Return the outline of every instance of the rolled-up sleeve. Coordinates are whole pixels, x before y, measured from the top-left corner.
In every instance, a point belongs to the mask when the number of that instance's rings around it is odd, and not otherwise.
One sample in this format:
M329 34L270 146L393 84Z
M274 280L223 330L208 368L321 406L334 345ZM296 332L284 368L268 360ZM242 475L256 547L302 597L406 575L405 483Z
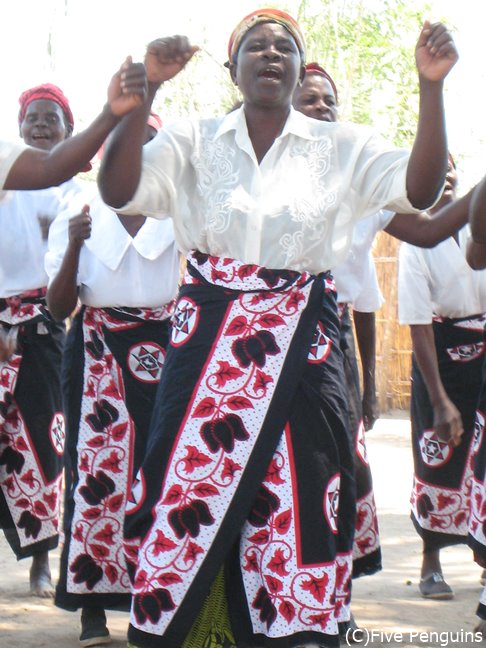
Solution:
M153 140L144 146L140 181L132 200L116 212L129 215L142 213L147 216L159 219L174 215L176 200L176 192L184 189L184 176L193 148L195 130L191 121L181 121L162 129Z

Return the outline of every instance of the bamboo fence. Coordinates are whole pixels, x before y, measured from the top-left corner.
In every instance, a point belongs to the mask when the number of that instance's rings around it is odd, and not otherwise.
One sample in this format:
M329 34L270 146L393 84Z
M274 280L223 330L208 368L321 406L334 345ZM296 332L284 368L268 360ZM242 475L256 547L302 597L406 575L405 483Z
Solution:
M400 241L381 231L375 239L373 249L379 284L386 302L376 314L376 366L377 396L381 415L394 410L409 410L410 400L411 340L408 326L403 326L398 323L397 302L397 290L398 250Z

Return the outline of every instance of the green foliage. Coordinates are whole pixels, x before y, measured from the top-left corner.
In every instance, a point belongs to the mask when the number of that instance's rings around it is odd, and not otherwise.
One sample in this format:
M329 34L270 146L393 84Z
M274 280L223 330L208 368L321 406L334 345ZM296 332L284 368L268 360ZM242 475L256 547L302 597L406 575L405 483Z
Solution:
M284 4L277 4L298 19L307 41L307 61L317 61L326 68L335 80L339 93L340 119L373 125L388 139L398 145L408 147L412 144L416 128L418 107L418 83L414 54L415 46L424 18L431 14L428 0L420 0L410 3L405 0L291 0ZM238 93L230 81L229 74L222 61L215 60L202 43L202 51L197 54L185 70L163 88L156 100L156 109L165 121L186 116L211 116L228 112L239 98Z
M382 0L378 2L359 0L300 0L297 16L306 36L308 51L307 61L315 60L325 67L333 77L338 88L340 108L340 119L375 125L389 139L399 145L410 146L416 127L418 104L418 84L414 54L415 45L424 17L428 16L430 8L426 1L409 3L404 0Z

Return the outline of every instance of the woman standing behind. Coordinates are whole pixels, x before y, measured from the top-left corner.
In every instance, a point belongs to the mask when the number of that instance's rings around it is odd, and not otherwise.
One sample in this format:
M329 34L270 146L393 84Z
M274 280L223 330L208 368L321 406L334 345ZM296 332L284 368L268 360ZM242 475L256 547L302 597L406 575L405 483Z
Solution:
M381 568L381 555L379 543L378 525L372 487L372 476L367 458L364 431L371 429L376 417L375 370L375 312L381 306L383 299L379 288L373 256L371 250L375 235L382 230L395 237L422 247L429 247L449 236L467 221L469 194L453 207L442 209L443 201L439 204L432 217L426 213L398 214L383 210L358 222L354 228L352 245L347 259L333 269L340 309L341 339L349 397L350 425L355 453L355 464L357 488L357 519L353 550L353 576L372 573ZM293 102L295 108L315 119L332 122L337 120L337 91L335 83L327 71L316 63L306 65L306 76L295 92ZM353 307L354 326L362 365L363 387L362 397L352 328L349 313L349 306Z
M424 250L408 245L401 246L399 257L398 303L400 324L410 324L413 350L411 415L414 468L414 480L412 494L412 520L423 542L423 554L419 589L422 597L434 599L451 599L454 592L444 579L440 559L440 550L444 547L467 541L472 475L472 460L475 414L481 383L481 375L485 349L483 331L486 318L486 273L475 273L465 259L469 230L465 227L433 249ZM446 185L441 201L431 212L455 201L457 176L454 164L450 157Z
M60 187L35 191L8 192L0 203L0 348L2 355L0 362L0 523L18 559L31 556L30 585L32 594L45 597L53 594L47 551L57 546L60 503L64 430L59 377L64 328L52 320L45 304L47 277L44 267L48 228L58 212L63 191ZM19 127L21 136L26 144L47 151L71 136L74 124L72 113L67 99L59 88L51 84L44 84L27 90L20 96Z
M121 216L103 204L98 194L91 199L79 193L51 227L46 265L50 279L47 298L54 317L60 320L71 314L79 299L82 305L70 329L63 362L63 392L67 423L66 458L66 494L63 526L65 538L61 559L60 579L56 591L56 605L69 610L81 609L81 646L101 645L110 641L104 609L129 609L130 589L122 547L122 534L127 495L144 453L150 418L168 341L169 321L179 276L179 260L171 221ZM147 142L161 126L160 119L152 114L147 125Z

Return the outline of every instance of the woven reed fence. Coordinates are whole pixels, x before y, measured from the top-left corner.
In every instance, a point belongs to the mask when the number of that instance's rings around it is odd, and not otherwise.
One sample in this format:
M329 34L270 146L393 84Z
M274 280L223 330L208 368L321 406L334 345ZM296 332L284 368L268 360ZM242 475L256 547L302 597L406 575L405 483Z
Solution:
M373 250L379 282L385 301L384 305L376 314L377 339L376 368L377 395L381 414L385 414L393 410L408 410L410 401L411 340L408 326L402 326L398 324L397 300L397 285L398 255L399 241L381 231L375 239Z

